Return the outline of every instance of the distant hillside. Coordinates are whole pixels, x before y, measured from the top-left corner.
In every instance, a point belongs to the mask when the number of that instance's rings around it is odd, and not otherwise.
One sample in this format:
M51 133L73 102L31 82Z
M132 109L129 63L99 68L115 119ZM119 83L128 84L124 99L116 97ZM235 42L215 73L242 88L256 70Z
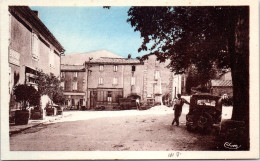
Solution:
M90 52L82 53L76 53L66 54L65 56L61 56L61 64L76 65L83 65L85 61L88 61L90 57L91 58L94 58L91 60L94 60L102 57L117 58L124 58L121 56L119 56L106 50L101 50L99 51Z

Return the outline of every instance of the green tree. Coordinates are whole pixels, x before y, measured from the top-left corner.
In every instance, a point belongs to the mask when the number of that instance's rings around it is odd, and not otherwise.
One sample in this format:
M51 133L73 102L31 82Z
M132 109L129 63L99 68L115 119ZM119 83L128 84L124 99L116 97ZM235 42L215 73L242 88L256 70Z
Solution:
M50 75L44 73L40 71L37 76L36 80L38 88L40 95L48 95L52 101L56 104L60 104L60 105L64 103L65 99L64 95L63 94L63 90L60 84L62 83L60 81L57 76L56 78L52 72Z
M200 74L201 74L206 78L210 78L208 73L214 68L214 64L218 68L226 69L231 68L233 87L233 106L232 120L246 121L248 128L249 126L249 6L212 7L131 7L128 12L129 17L127 21L131 24L135 31L140 31L143 41L141 46L137 51L147 51L151 54L156 55L158 60L163 61L167 59L171 60L169 67L177 73L184 73L191 65L195 65Z
M21 103L22 110L26 110L26 107L31 105L35 106L40 104L40 96L38 92L34 87L26 85L27 84L21 84L14 87L14 91L15 101Z

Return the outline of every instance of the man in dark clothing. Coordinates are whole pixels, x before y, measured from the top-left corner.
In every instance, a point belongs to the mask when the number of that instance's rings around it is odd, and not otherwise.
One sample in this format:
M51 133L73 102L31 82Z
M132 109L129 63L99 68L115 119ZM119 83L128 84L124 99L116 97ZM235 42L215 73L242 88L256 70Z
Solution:
M179 117L181 116L183 104L186 103L186 104L190 104L188 101L183 98L181 98L181 94L177 94L177 97L179 97L175 100L174 109L175 110L174 115L175 117L172 122L172 124L173 126L175 121L176 123L176 125L179 126Z

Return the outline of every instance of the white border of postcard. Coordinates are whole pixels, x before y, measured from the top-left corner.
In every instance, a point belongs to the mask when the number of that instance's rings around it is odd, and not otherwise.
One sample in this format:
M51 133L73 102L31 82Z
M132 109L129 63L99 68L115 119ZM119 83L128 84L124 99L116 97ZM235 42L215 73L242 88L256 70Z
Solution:
M126 1L122 0L83 0L79 1L65 0L55 1L57 0L49 1L44 0L34 1L12 1L4 0L0 1L1 11L0 15L1 31L0 33L1 37L0 45L1 49L1 115L1 160L30 160L69 159L75 160L82 159L248 159L259 158L259 16L259 5L258 0L238 0L234 1L228 0L177 0L146 0L148 1L140 0L130 0ZM7 26L8 18L7 14L2 14L8 12L8 5L46 6L213 6L217 5L222 6L227 6L250 5L250 146L251 144L250 151L83 151L10 151L9 138L9 124L8 120L9 112L8 107L9 107L7 98L8 92L8 55L5 53L8 53L8 30ZM176 155L168 155L171 153Z

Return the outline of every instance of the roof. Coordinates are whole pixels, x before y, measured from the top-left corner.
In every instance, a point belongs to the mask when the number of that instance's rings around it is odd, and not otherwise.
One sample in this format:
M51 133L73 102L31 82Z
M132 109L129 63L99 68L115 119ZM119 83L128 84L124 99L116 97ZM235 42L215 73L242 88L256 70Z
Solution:
M85 71L85 66L83 65L62 65L61 63L61 71Z
M232 87L232 81L230 80L211 80L211 86L214 87Z
M96 61L94 60L98 59L102 57L117 58L124 58L122 57L117 55L106 50L100 50L98 51L89 52L83 53L75 53L67 54L61 57L61 64L79 65L83 65L85 62L90 60L91 57L91 61Z
M27 27L28 27L34 31L39 34L52 44L59 52L63 53L65 50L62 46L53 35L49 30L38 17L36 13L33 11L27 6L9 6L9 12L14 16L22 23Z
M120 58L113 58L103 57L92 61L92 59L90 62L86 62L86 63L91 64L142 64L142 62L140 60L136 59Z

